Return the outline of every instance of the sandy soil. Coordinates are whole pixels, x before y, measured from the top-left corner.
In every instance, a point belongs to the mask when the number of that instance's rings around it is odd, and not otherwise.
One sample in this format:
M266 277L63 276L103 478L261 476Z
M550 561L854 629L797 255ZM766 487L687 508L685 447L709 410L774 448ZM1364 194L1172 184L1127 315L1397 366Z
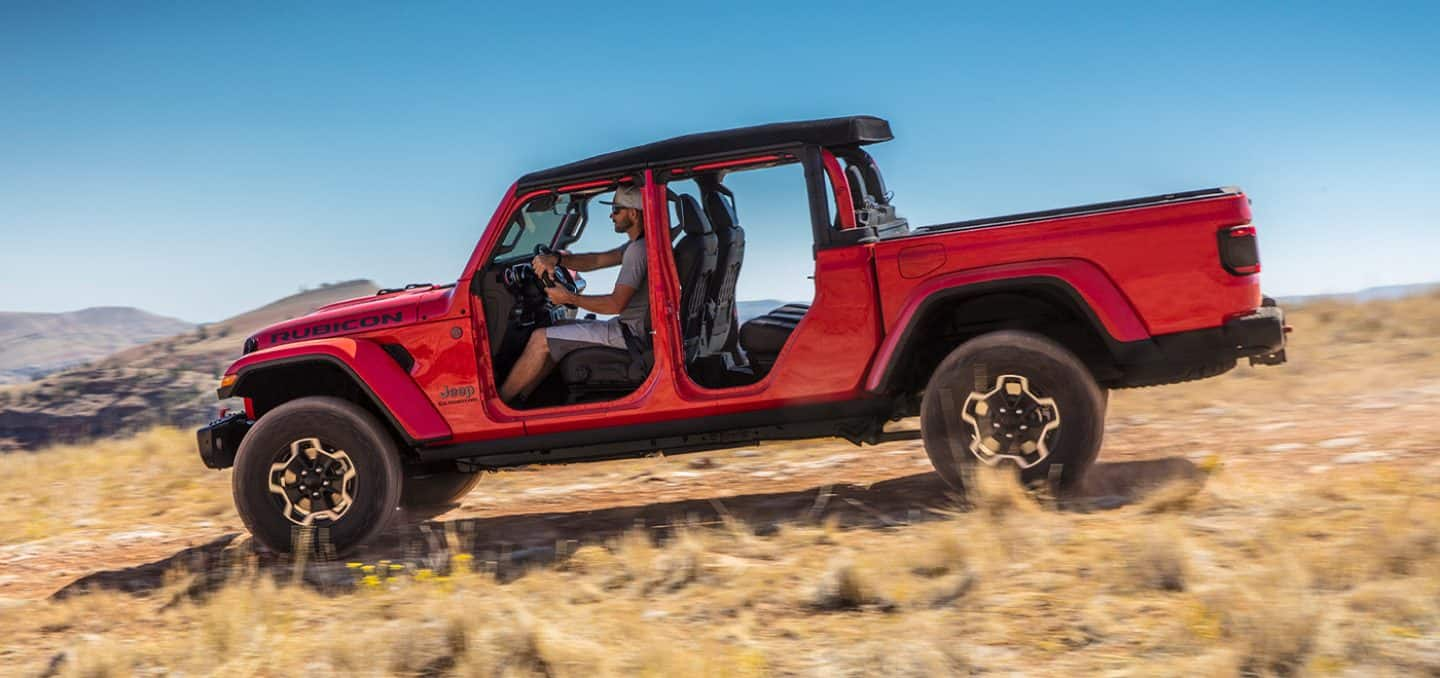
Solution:
M439 546L434 541L461 536L466 548L484 559L546 559L555 551L611 538L637 525L660 528L681 522L708 523L735 516L762 530L768 524L833 518L845 525L894 524L923 519L929 509L953 509L957 501L936 477L918 440L858 448L838 439L774 444L670 457L518 469L489 475L460 505L438 516L405 516L385 537L353 558L364 561L419 559ZM1298 475L1343 474L1357 465L1381 464L1431 477L1440 470L1440 381L1400 377L1360 383L1355 391L1308 395L1288 402L1226 402L1212 398L1160 398L1166 391L1204 393L1215 389L1204 384L1115 392L1112 397L1101 459L1088 479L1084 509L1112 508L1127 503L1146 488L1172 478L1196 476L1196 465L1223 464L1228 472L1284 480ZM198 565L225 550L249 550L248 537L232 511L211 519L134 525L108 533L88 528L82 518L63 536L0 546L0 598L31 599L49 596L75 583L138 590L158 584L163 570L178 564Z
M679 456L512 470L490 475L458 505L432 515L409 514L349 561L294 562L256 550L232 509L228 473L201 469L189 431L168 430L0 458L0 620L13 642L0 645L0 665L80 675L153 668L198 674L330 669L429 675L450 666L493 672L508 662L584 675L685 674L935 675L969 670L1074 674L1211 675L1274 673L1424 674L1439 665L1435 504L1440 467L1440 294L1424 298L1358 305L1320 303L1295 313L1289 365L1237 370L1202 382L1111 393L1105 445L1079 499L1062 503L981 492L977 510L967 511L934 474L918 441L859 448L834 440L781 443ZM314 657L284 654L295 630L323 622L344 608L371 631ZM845 580L857 585L851 606L828 607L816 593ZM400 578L365 583L380 568ZM1152 489L1180 479L1179 492Z

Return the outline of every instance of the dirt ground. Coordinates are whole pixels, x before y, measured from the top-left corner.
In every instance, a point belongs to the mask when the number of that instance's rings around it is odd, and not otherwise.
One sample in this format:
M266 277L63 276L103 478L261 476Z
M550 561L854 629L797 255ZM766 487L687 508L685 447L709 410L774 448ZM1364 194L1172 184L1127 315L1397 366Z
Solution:
M403 559L431 534L459 527L478 556L551 546L558 542L602 542L639 524L654 527L689 521L714 522L727 513L759 526L836 515L846 524L886 524L911 520L928 509L955 507L956 499L934 475L919 440L860 447L836 440L777 443L669 457L519 469L490 474L459 506L439 515L407 516L378 544L354 556L358 560ZM1196 465L1222 464L1230 473L1287 481L1296 477L1347 473L1363 465L1382 465L1429 478L1440 472L1440 380L1399 374L1355 382L1352 390L1318 393L1288 392L1282 380L1278 393L1245 393L1244 383L1258 373L1288 369L1239 367L1223 381L1114 392L1111 399L1104 447L1084 493L1097 509L1119 507L1148 487L1195 474ZM0 547L0 598L41 599L95 572L99 562L119 580L132 568L183 561L187 550L246 540L243 526L231 510L188 520L144 521L108 531L90 526L96 518L77 517L63 535ZM214 474L198 467L194 473L224 477L226 487L229 473ZM191 454L183 445L166 453Z
M1241 367L1221 377L1201 382L1111 393L1104 447L1080 500L1056 507L1060 514L1108 516L1106 521L1153 521L1146 492L1179 480L1201 485L1214 478L1279 495L1294 487L1313 489L1360 475L1410 479L1432 494L1440 474L1440 296L1356 306L1320 303L1295 313L1290 364L1279 367ZM407 515L387 534L349 560L423 571L463 552L505 582L518 580L534 568L557 566L588 546L613 544L642 527L662 536L709 525L728 525L760 537L797 526L882 532L944 521L958 514L960 503L934 475L919 441L862 447L826 440L772 444L668 457L511 470L488 475L459 505L439 515ZM256 555L229 501L229 473L201 469L188 432L160 429L135 439L0 457L0 613L102 590L144 595L173 584L176 569L199 574L199 587L217 587L236 562L246 559L275 570L297 567L272 556ZM304 563L302 577L321 591L354 584L353 564ZM1227 530L1248 524L1243 505L1226 509ZM0 664L45 653L11 647L0 652ZM63 631L39 637L62 647L73 640ZM94 468L99 457L110 461L102 471Z

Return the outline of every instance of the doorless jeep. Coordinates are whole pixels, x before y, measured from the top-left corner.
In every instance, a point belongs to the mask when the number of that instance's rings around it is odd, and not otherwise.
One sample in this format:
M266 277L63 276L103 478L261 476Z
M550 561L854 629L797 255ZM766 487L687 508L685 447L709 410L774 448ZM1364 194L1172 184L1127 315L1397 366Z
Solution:
M1108 389L1164 384L1219 375L1245 357L1253 364L1284 363L1285 328L1281 309L1261 294L1256 233L1246 196L1236 188L1210 189L915 228L898 215L867 145L892 139L888 121L864 116L767 125L685 136L606 154L522 176L510 188L453 285L412 285L342 302L263 329L245 341L243 355L223 375L218 396L243 398L244 409L198 431L201 458L212 469L232 467L237 511L257 539L274 550L290 551L302 536L342 552L379 532L400 506L446 505L472 490L482 470L712 449L758 441L838 436L860 445L916 435L883 430L887 421L918 415L924 447L941 478L958 490L968 465L1014 465L1026 481L1045 480L1063 491L1079 482L1101 446ZM569 352L520 409L500 401L496 391L533 331L573 318L578 311L549 302L546 285L580 289L586 282L572 270L540 275L530 264L537 253L565 252L587 232L605 234L609 225L590 215L591 205L623 185L642 190L650 325L624 349L596 345ZM787 168L795 176L793 202L808 223L748 223L754 243L770 233L806 229L814 240L792 262L814 278L811 304L786 304L741 324L735 297L747 247L740 208L748 204L744 176Z

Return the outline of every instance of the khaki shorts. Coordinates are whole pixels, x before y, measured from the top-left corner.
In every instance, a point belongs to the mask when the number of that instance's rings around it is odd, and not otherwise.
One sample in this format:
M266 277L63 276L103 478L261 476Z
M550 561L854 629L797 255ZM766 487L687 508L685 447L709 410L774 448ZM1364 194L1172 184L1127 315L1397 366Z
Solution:
M625 350L627 348L619 318L615 317L607 320L570 320L545 329L549 353L553 361L558 362L567 354L575 350L589 346L601 345Z

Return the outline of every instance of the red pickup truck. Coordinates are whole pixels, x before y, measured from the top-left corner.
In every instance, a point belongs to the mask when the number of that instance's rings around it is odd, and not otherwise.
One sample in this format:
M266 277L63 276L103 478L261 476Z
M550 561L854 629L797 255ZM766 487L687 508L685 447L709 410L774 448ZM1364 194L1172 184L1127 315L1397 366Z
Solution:
M1246 195L1225 187L915 228L898 215L867 145L892 139L888 121L860 116L758 126L678 137L527 174L510 187L454 284L409 286L330 305L257 332L221 379L220 398L242 397L245 408L198 431L201 459L213 469L232 467L236 508L257 540L288 552L302 533L337 552L354 547L382 529L398 507L449 504L472 489L485 469L712 449L757 441L837 436L862 445L917 435L883 428L890 421L918 415L925 448L941 478L958 489L971 465L1015 465L1024 479L1074 488L1100 449L1108 389L1165 384L1221 374L1242 358L1261 365L1285 362L1282 310L1261 293L1256 235ZM578 311L549 301L547 285L582 289L582 276L563 268L536 273L537 254L567 251L594 223L589 208L621 187L638 187L641 196L649 315L640 335L628 332L624 347L595 345L568 352L521 408L508 405L496 393L532 332L574 319ZM741 324L734 295L746 252L738 205L746 203L740 176L788 168L798 178L794 200L810 221L765 227L808 229L814 243L793 264L814 274L813 303L785 305Z

